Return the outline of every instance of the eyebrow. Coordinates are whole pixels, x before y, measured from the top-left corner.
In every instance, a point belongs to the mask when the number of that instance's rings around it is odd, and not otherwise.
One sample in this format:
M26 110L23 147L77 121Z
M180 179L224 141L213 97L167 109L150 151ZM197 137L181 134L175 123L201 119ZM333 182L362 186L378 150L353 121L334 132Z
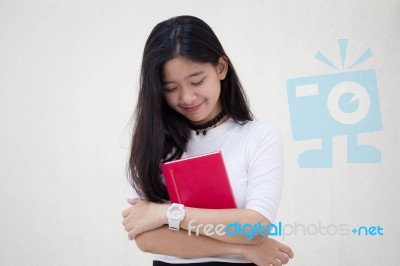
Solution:
M198 71L200 72L196 72L189 75L185 77L184 76L184 80L189 79L187 78L198 76L204 73L204 71ZM172 83L175 83L172 81L162 81L163 86L164 85Z

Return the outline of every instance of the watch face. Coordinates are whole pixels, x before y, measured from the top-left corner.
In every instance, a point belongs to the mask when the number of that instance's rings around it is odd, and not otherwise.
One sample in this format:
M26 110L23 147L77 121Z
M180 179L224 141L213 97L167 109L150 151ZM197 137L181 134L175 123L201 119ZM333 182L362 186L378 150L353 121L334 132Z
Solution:
M183 208L180 207L175 205L173 205L169 208L168 213L168 218L176 220L182 220L184 216L184 212Z
M171 214L171 218L173 219L177 219L181 218L182 214L182 211L178 208L173 208L170 213Z

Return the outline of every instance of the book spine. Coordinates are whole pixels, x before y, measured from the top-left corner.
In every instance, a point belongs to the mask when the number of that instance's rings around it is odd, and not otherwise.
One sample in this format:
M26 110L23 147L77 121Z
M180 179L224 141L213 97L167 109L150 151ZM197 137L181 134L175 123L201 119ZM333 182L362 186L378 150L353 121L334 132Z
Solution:
M177 199L179 204L181 204L182 203L179 193L176 182L174 174L172 170L170 170L170 174L172 178L174 188Z

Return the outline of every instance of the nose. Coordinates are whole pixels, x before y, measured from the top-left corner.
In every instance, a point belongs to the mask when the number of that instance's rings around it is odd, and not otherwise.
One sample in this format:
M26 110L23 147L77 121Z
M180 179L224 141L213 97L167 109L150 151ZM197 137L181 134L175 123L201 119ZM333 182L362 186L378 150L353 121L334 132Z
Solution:
M181 104L188 106L189 106L194 102L196 98L196 94L195 93L192 89L187 87L183 87L181 90L180 99Z

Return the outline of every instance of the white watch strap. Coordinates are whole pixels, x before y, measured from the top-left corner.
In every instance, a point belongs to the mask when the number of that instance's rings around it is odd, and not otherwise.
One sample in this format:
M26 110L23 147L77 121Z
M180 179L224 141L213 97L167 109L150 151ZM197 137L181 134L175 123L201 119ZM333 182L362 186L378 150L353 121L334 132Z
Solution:
M180 227L180 222L179 220L171 219L168 221L169 225L169 229L176 231L179 231Z

